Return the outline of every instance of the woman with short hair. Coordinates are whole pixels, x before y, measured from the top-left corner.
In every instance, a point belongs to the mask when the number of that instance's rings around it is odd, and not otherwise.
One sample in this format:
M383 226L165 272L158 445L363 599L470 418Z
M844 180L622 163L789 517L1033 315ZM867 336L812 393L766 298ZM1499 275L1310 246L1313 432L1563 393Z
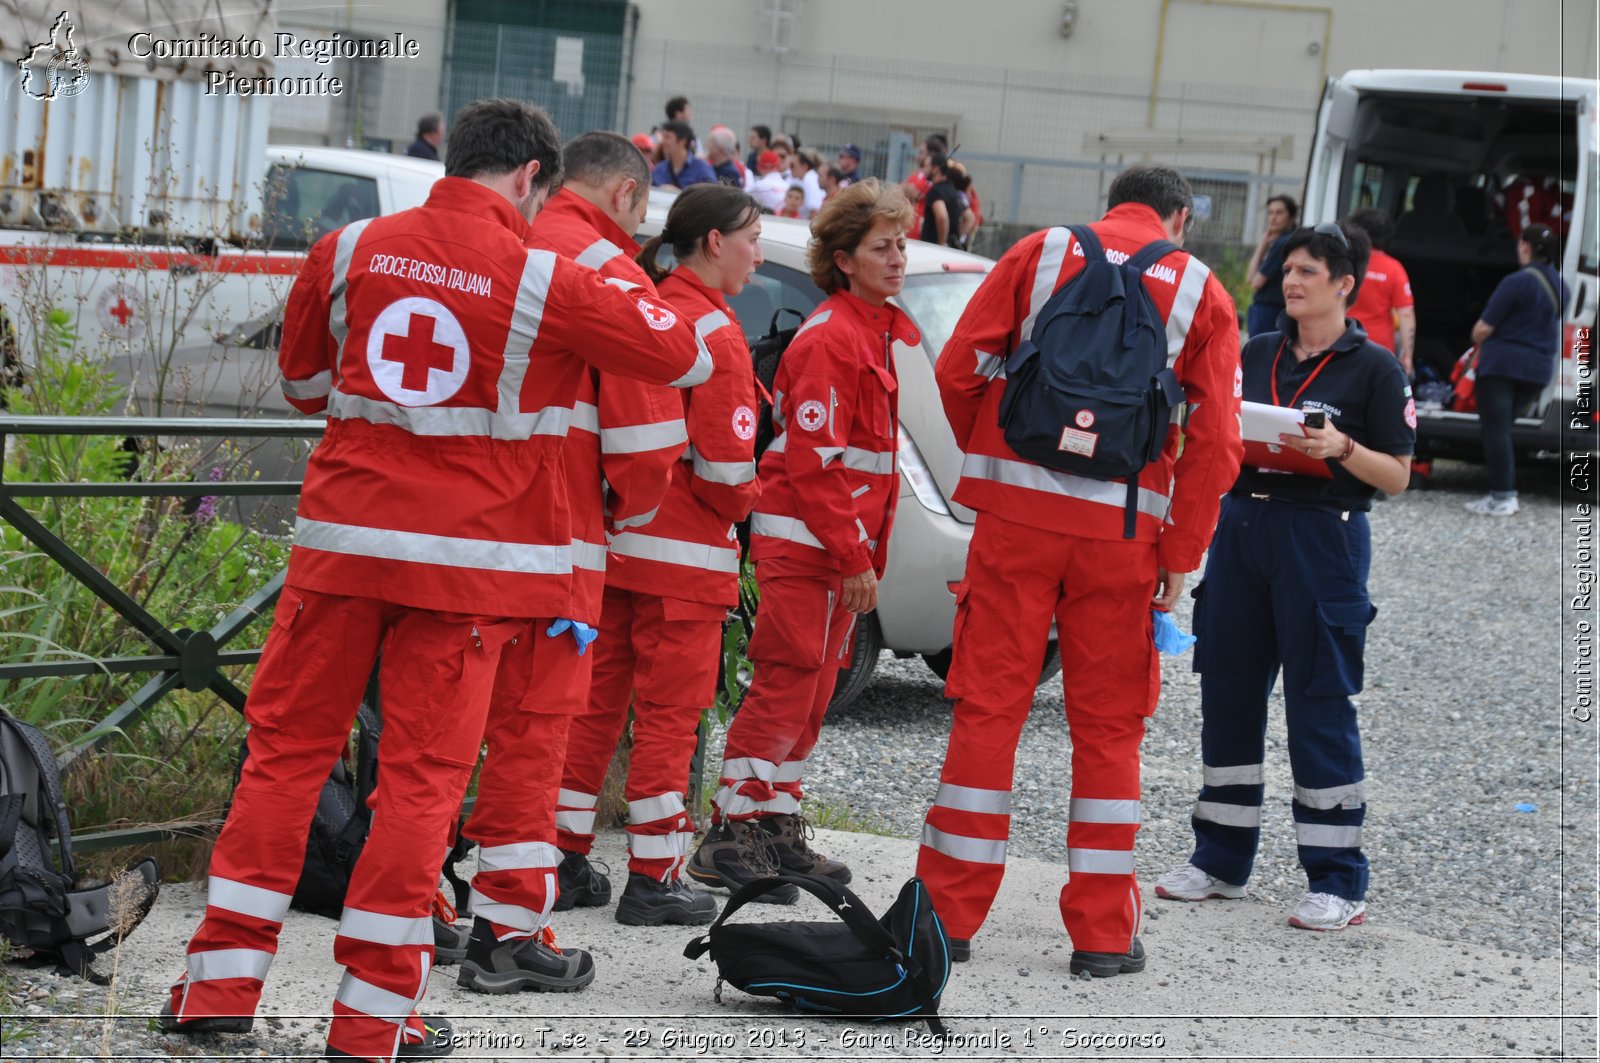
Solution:
M808 258L813 281L828 295L801 327L779 364L773 390L775 439L760 461L762 500L752 518L752 547L760 591L759 611L748 651L754 670L753 684L728 730L719 788L713 799L713 827L687 866L690 875L703 883L733 889L773 871L829 876L844 884L852 875L846 866L811 849L801 803L804 766L818 738L840 667L849 660L849 639L858 615L874 610L898 493L897 453L898 415L894 342L917 344L919 335L907 316L889 302L903 287L910 205L898 188L870 179L847 186L826 202L812 223ZM798 893L792 885L759 896L762 901L793 903Z
M1242 351L1242 396L1248 402L1286 407L1306 416L1304 429L1279 436L1288 458L1266 451L1270 469L1246 463L1223 504L1202 581L1195 589L1195 671L1201 674L1203 784L1191 818L1197 844L1191 859L1155 883L1157 897L1188 901L1243 897L1259 842L1264 791L1264 745L1269 694L1281 674L1294 790L1292 812L1308 890L1288 915L1291 927L1332 932L1364 921L1369 862L1360 845L1366 805L1361 746L1353 695L1362 690L1365 632L1376 612L1367 591L1372 546L1366 515L1378 490L1397 496L1407 487L1416 417L1406 376L1391 352L1377 345L1346 315L1370 256L1368 240L1357 227L1330 223L1289 233L1284 245L1285 330L1253 336Z

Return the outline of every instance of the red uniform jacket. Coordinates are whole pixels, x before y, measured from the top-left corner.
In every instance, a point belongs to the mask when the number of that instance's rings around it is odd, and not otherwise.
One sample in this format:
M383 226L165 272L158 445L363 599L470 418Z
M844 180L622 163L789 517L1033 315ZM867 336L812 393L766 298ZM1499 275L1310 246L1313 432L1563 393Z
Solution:
M774 425L779 434L760 462L761 502L752 519L752 556L800 559L851 576L870 569L882 576L897 499L898 386L892 354L893 342L918 343L919 334L904 313L892 305L872 307L847 291L838 291L822 303L805 322L781 360L774 383Z
M707 286L687 268L679 267L661 283L659 293L674 309L690 318L712 352L715 367L709 381L681 393L689 432L689 449L673 469L670 490L655 519L644 525L618 531L611 543L612 559L607 585L650 595L720 605L738 603L739 548L732 524L748 515L760 494L753 448L757 421L753 367L742 328L720 292Z
M422 208L351 224L318 241L290 292L279 359L285 396L303 413L328 412L328 430L307 464L288 585L334 594L371 597L417 608L513 617L559 615L570 606L573 535L561 452L585 363L659 383L691 386L709 377L711 357L689 323L639 289L625 290L553 253L524 247L528 224L504 197L473 181L447 177L437 182Z
M1034 319L1053 293L1083 269L1083 252L1065 227L1034 233L1008 250L974 295L936 364L936 375L947 417L966 456L954 499L967 506L1024 525L1098 539L1117 539L1123 534L1126 487L1044 468L1017 456L1006 443L997 420L1006 358L1031 331ZM1169 356L1191 409L1185 432L1172 425L1162 457L1141 473L1136 539L1158 542L1158 565L1173 573L1196 570L1214 530L1222 495L1236 479L1241 459L1239 330L1233 300L1201 261L1180 250L1163 257L1145 274L1145 285L1166 324ZM1092 226L1110 257L1131 254L1165 234L1155 210L1141 204L1122 204Z
M651 521L667 492L671 470L681 456L687 439L681 396L672 389L589 368L583 378L564 455L574 535L573 605L563 615L592 624L598 621L606 575L609 532ZM527 245L557 253L598 272L603 278L620 280L655 293L655 286L633 258L639 248L599 207L565 189L551 198L532 224ZM692 313L675 311L693 326Z

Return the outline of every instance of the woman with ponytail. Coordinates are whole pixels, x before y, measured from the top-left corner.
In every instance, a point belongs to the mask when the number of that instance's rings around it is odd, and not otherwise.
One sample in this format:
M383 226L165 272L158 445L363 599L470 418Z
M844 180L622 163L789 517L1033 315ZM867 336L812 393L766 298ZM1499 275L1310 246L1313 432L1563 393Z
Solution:
M649 523L619 529L611 540L591 691L589 713L573 719L561 791L598 795L631 703L634 715L632 755L625 793L629 806L629 877L615 914L618 922L630 925L701 924L712 921L717 907L709 895L691 890L679 878L694 833L683 796L702 710L712 702L720 667L722 619L738 599L739 550L732 526L749 514L759 493L754 454L756 410L753 370L742 328L725 300L741 291L761 263L759 206L742 190L719 184L697 184L677 195L661 234L647 243L637 259L657 285L662 300L691 321L713 356L714 369L708 381L682 393L689 448L674 468L666 497ZM593 832L569 816L559 825L561 847L586 849Z

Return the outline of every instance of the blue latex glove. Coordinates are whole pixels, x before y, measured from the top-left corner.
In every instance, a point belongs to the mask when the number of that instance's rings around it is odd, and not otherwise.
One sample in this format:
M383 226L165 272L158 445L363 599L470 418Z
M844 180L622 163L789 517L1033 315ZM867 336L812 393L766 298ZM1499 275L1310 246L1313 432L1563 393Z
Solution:
M598 637L598 630L584 623L564 618L557 618L546 631L548 637L557 637L569 629L578 646L578 655L583 657L589 645Z
M1169 613L1161 610L1152 610L1154 643L1159 652L1170 655L1180 655L1187 651L1197 640L1195 635L1182 633Z

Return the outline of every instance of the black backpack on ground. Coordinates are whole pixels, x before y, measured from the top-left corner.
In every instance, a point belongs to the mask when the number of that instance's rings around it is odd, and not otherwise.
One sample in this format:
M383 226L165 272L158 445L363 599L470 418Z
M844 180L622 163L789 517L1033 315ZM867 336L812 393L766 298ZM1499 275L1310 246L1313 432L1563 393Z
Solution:
M1172 412L1185 398L1169 362L1165 325L1142 281L1144 271L1178 247L1164 239L1150 243L1119 266L1108 260L1097 235L1087 226L1071 226L1087 260L1082 270L1052 295L1039 312L1031 332L1008 358L999 418L1006 442L1019 456L1045 467L1099 480L1127 479L1124 537L1134 537L1140 472L1162 452Z
M715 996L719 1002L723 980L750 994L775 997L802 1011L842 1018L862 1018L876 1021L916 1017L925 1020L934 1035L947 1033L936 1012L950 972L949 939L920 877L905 883L896 901L879 920L851 890L824 876L787 876L756 879L734 892L717 921L685 948L685 957L694 960L709 951L719 973ZM754 898L788 883L818 896L839 918L809 922L728 923L729 917Z
M0 709L0 930L15 945L32 950L37 958L55 960L57 972L77 975L103 985L107 980L92 969L93 958L119 944L150 912L159 891L157 862L147 857L124 870L114 882L81 889L72 849L68 813L62 795L58 765L43 732Z

